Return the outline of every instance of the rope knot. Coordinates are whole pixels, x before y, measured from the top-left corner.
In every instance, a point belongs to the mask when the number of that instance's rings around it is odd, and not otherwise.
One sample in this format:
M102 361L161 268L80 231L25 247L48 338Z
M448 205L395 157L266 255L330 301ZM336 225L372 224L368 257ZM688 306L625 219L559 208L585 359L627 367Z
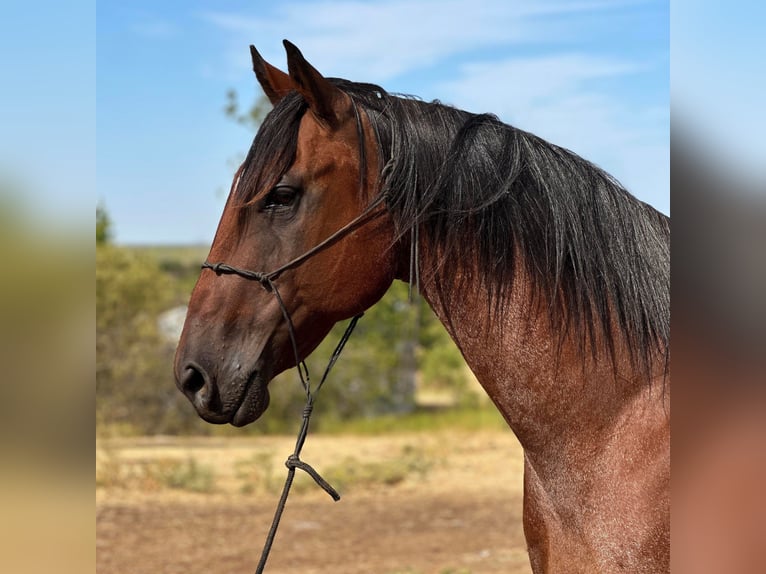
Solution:
M265 289L268 293L274 291L274 288L272 283L272 279L270 274L266 273L257 272L255 278Z
M268 290L272 290L281 309L287 325L294 353L299 376L304 390L307 394L306 401L303 411L303 423L296 442L295 450L285 461L288 473L261 556L260 561L256 570L256 574L262 573L269 555L293 481L296 469L304 470L334 501L340 500L340 495L313 467L301 460L299 456L308 432L309 422L313 407L316 392L320 390L361 315L357 315L352 319L333 353L320 382L316 389L312 392L305 363L300 358L294 335L292 323L289 314L273 281L281 270L269 274L250 272L249 277L257 278Z
M291 454L287 459L285 462L285 466L289 469L299 468L301 462L298 456L294 454Z

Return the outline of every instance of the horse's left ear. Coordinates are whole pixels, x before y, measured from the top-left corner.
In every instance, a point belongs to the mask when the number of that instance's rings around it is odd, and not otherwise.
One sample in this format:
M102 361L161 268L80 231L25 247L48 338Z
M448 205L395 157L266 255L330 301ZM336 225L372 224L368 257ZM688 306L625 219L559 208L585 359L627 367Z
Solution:
M254 72L264 92L267 96L272 104L275 105L286 95L297 88L291 78L286 74L277 68L265 61L253 45L250 45L250 49Z
M285 39L283 43L287 53L289 75L296 85L298 90L308 102L310 109L317 118L331 127L336 127L352 114L352 105L349 96L320 74L303 56L297 47Z

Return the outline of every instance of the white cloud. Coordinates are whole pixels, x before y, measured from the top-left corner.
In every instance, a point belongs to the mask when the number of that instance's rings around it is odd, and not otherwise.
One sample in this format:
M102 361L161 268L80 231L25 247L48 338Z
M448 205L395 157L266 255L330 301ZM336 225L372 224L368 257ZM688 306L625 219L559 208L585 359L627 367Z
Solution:
M560 54L536 57L507 59L499 62L468 64L461 68L456 78L440 85L438 89L445 99L462 108L477 112L490 111L515 126L532 132L547 140L572 150L610 172L637 196L668 213L669 165L668 112L652 107L641 110L594 86L594 81L645 72L645 65L613 58L580 54Z
M179 31L177 26L173 23L168 21L156 19L145 19L131 26L132 31L137 34L144 37L156 39L162 39L171 38L177 35Z
M432 65L459 54L486 48L526 44L538 45L552 40L564 41L575 33L560 16L596 11L607 12L635 3L626 1L556 2L541 0L508 1L504 0L427 0L416 2L409 0L389 0L375 3L349 0L293 3L281 3L273 14L262 17L230 12L204 12L199 15L206 21L227 32L232 43L236 45L238 69L248 67L245 45L254 43L265 57L277 66L283 67L284 55L280 40L287 38L297 45L319 69L329 74L353 78L367 77L372 68L377 81L382 83L398 75Z
M548 56L508 59L500 62L469 64L460 69L456 78L440 85L439 90L447 100L462 108L477 112L490 111L520 128L528 130L561 145L577 148L592 138L604 139L604 134L611 134L610 139L621 139L614 129L630 112L602 91L593 89L590 81L634 73L638 68L635 64L607 58L577 54L563 54Z
M564 53L522 58L507 58L500 61L469 63L461 67L456 78L440 85L440 89L454 95L464 107L471 107L476 103L486 104L491 101L494 109L520 115L546 101L585 91L589 80L619 76L636 72L639 68L638 64L613 58L573 53Z

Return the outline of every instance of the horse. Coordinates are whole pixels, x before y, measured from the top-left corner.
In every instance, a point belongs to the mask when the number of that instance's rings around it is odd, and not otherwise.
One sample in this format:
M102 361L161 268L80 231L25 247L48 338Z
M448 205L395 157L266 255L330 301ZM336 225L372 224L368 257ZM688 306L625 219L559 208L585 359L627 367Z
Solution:
M285 39L288 73L270 64L251 46L254 73L272 105L235 177L206 262L192 293L174 364L177 384L205 421L242 426L257 420L269 405L268 381L311 353L337 322L356 316L379 300L395 279L411 283L427 301L461 351L463 357L520 442L524 452L523 528L534 573L653 573L669 571L670 377L669 371L670 273L670 218L635 198L609 174L572 152L500 121L494 115L469 113L444 104L389 93L379 86L323 76Z

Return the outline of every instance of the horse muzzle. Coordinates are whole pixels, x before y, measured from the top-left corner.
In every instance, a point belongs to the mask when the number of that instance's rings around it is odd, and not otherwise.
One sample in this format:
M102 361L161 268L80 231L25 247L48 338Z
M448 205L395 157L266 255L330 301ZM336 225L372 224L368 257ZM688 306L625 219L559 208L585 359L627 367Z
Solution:
M189 361L176 370L176 383L178 387L194 406L199 416L207 422L215 424L231 424L235 426L243 426L258 419L269 406L268 379L263 377L261 371L255 370L245 377L238 371L223 377L216 377L211 371L194 361Z

